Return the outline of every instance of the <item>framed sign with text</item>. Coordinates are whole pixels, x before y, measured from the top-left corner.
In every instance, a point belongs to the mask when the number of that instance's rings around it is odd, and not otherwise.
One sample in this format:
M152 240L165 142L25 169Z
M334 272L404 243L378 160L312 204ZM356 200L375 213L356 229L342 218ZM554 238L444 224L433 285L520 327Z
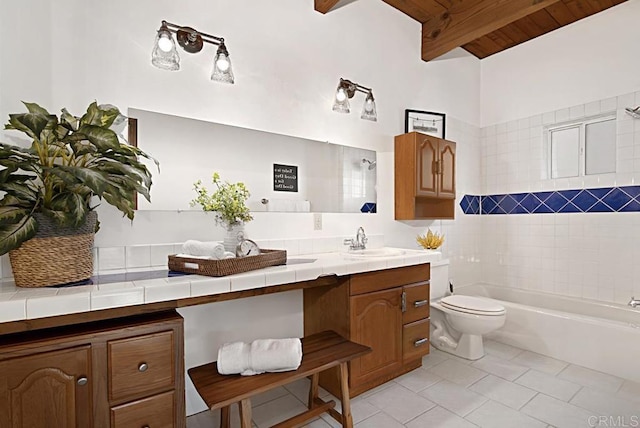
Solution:
M298 192L298 167L291 165L273 164L273 191Z

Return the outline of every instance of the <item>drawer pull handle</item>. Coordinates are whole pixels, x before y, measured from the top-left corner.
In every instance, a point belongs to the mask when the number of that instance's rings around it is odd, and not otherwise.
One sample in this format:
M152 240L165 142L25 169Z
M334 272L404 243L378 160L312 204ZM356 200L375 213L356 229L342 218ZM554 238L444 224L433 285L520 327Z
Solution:
M426 300L422 300L416 301L414 303L414 307L417 308L428 305L429 304L429 300L427 298Z
M406 292L403 291L401 295L401 311L402 313L406 312L407 308L406 307Z
M80 386L85 386L88 382L88 381L87 377L83 377L85 376L78 378L77 383Z
M145 372L148 368L148 367L147 363L144 363L144 362L140 364L138 368L139 372Z
M418 347L427 343L428 342L428 338L421 338L423 339L416 340L414 343L414 347Z

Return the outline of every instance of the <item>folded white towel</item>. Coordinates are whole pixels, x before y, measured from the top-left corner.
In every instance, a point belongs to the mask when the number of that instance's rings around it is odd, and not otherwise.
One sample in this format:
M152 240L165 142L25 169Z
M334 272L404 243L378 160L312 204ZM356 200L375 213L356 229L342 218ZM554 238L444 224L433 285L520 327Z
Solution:
M224 257L222 258L226 259L235 258L236 256L235 254L231 252L225 251L224 253Z
M300 365L302 358L302 348L300 339L293 338L285 339L264 339L256 340L249 344L238 342L224 344L218 351L217 367L220 374L240 374L244 376L259 374L266 372L278 372L296 370Z
M225 258L225 251L224 247L221 243L217 242L206 242L194 240L187 240L182 247L182 253L189 254L195 256L204 256L220 260Z

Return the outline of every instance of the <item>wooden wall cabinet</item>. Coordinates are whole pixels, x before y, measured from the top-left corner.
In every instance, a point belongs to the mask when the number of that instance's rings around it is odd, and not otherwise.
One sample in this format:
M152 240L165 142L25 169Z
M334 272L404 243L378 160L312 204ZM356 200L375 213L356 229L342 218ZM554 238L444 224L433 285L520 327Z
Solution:
M349 383L351 396L357 395L411 370L421 366L421 357L429 353L429 264L418 265L356 274L346 277L338 286L304 289L304 323L305 335L331 329L352 341L371 347L373 352L349 362ZM323 387L334 394L339 394L340 386L336 371L321 374L320 383Z
M453 219L455 204L455 169L456 143L416 132L409 132L395 137L394 145L395 163L395 220L432 219Z
M174 312L170 312L4 336L0 337L0 427L65 428L96 428L185 427L183 335L182 318Z

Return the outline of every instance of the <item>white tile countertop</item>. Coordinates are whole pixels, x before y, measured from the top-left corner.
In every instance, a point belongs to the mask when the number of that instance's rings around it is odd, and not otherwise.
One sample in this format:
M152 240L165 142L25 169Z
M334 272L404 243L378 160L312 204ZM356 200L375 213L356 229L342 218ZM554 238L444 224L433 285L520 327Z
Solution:
M219 294L304 281L314 280L323 275L344 275L426 263L442 262L441 252L403 249L397 249L403 254L391 256L360 257L337 252L299 255L287 257L292 264L271 267L223 277L212 277L197 275L190 275L104 284L79 286L63 288L17 288L11 280L0 282L0 323L94 311L98 310Z

